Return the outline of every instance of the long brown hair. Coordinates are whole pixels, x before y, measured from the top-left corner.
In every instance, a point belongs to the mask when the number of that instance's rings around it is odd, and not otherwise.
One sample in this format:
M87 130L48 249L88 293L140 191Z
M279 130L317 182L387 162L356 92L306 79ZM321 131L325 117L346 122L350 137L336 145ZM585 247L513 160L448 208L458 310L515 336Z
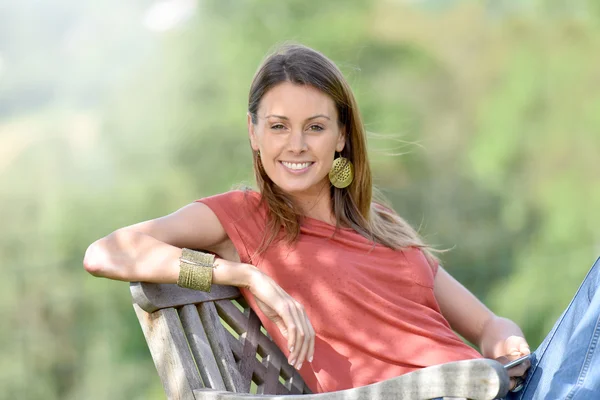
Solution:
M287 44L280 47L265 59L254 76L249 93L248 110L253 124L257 124L257 112L262 98L273 87L284 82L311 86L330 96L334 101L338 115L338 123L345 131L345 146L340 155L354 163L354 180L347 188L339 189L331 185L330 192L337 227L344 226L350 227L367 239L394 249L398 249L412 246L422 248L429 253L427 247L412 227L385 204L384 200L380 195L377 202L373 202L373 186L366 145L366 136L361 116L351 89L341 72L333 62L319 52L299 44ZM259 253L264 251L280 234L283 226L285 241L292 243L298 238L303 215L290 196L285 193L273 183L264 170L257 151L253 151L253 162L256 182L268 211L268 225Z

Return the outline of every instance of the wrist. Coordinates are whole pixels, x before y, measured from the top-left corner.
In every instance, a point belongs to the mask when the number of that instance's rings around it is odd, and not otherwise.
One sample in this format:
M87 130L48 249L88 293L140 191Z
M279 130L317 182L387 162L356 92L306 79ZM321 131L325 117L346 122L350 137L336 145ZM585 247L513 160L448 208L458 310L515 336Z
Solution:
M213 276L213 283L216 284L226 285L249 288L252 284L254 277L259 270L252 265L228 260L220 258L216 258L214 263Z
M259 285L260 285L260 281L265 277L265 274L253 265L249 265L248 274L248 279L247 283L244 287L248 289L249 291L253 293L255 288Z

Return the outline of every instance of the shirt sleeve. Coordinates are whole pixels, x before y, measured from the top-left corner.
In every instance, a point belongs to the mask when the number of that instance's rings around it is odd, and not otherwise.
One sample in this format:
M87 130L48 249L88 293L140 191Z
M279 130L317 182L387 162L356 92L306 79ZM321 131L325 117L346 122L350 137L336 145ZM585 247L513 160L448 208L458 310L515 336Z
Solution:
M419 249L420 252L426 261L432 272L433 276L434 280L436 276L439 268L439 260L434 256L425 250L423 249Z
M196 200L208 206L215 214L218 218L237 251L241 262L253 264L255 254L259 247L263 237L266 225L266 214L260 206L260 198L258 193L251 191L236 190Z
M435 257L427 256L429 257L427 257L433 273L434 279L439 269L439 260Z

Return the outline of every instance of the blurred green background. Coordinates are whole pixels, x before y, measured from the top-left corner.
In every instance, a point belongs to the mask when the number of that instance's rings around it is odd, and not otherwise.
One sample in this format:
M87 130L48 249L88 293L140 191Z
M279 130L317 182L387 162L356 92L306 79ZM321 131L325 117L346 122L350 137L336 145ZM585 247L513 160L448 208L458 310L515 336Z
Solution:
M276 44L289 39L317 48L338 63L352 85L370 132L370 153L376 181L400 213L417 227L431 244L453 250L441 256L447 269L498 313L513 319L523 327L532 346L537 346L570 299L600 250L600 7L598 0L514 1L390 0L269 1L197 0L130 1L54 0L0 0L0 263L3 273L0 282L0 399L164 399L164 394L132 308L127 284L94 278L84 272L81 261L88 244L122 226L164 215L200 197L226 191L238 182L253 182L245 116L249 83L261 59Z

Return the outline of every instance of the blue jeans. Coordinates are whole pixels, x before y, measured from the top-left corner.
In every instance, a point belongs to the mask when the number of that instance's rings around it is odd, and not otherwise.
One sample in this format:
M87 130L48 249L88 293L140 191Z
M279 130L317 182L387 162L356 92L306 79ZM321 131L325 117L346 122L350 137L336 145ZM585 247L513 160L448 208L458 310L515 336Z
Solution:
M553 400L557 399L578 400L600 399L600 350L598 350L600 337L600 290L597 290L600 284L600 257L591 268L572 301L539 347L534 353L523 390L517 393L509 393L506 400Z

